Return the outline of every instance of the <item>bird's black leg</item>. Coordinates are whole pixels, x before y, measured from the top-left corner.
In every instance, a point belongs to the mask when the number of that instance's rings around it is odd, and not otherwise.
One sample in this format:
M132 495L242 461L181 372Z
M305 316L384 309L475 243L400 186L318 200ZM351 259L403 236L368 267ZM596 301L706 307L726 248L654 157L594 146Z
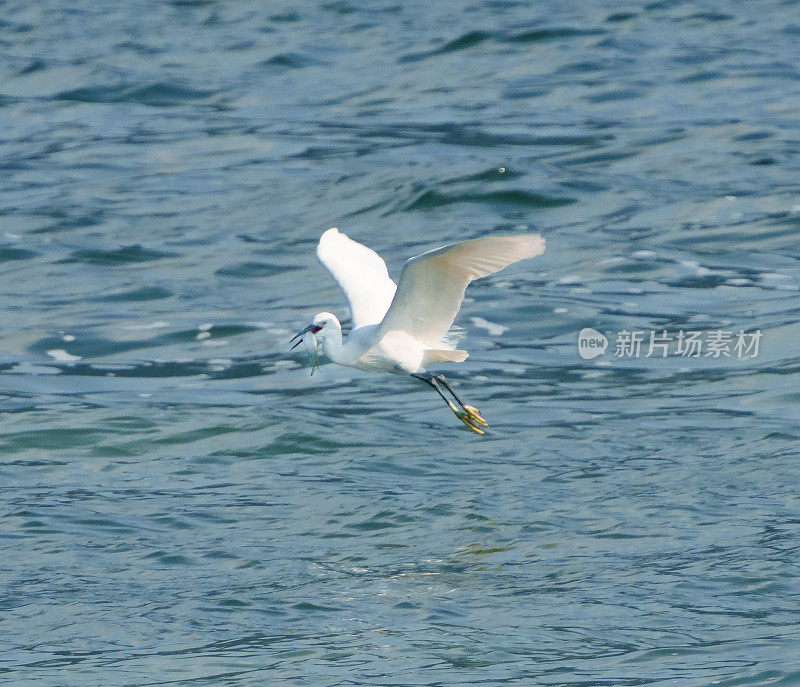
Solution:
M479 426L487 427L488 425L475 408L464 404L460 400L452 390L443 375L435 376L426 372L424 373L412 373L412 376L425 382L434 388L458 418L468 427L477 433L482 434L486 433ZM444 386L450 392L461 407L461 410L457 407L447 398L439 385L440 381Z
M467 414L472 424L480 425L484 427L488 427L488 425L479 413L477 409L472 406L463 403L451 387L443 374L441 373L434 376L434 379L443 385L452 395Z
M444 385L444 388L448 390L467 414L472 424L476 424L485 427L489 426L478 411L478 409L468 405L461 400L452 388L444 375L440 372L439 374L434 376L434 379Z
M433 379L434 379L443 385L450 393L454 398L458 404L462 406L462 408L466 408L465 404L461 400L451 387L448 381L442 373L436 374L438 375L433 375Z
M443 392L437 383L435 378L432 374L428 373L411 373L411 376L421 380L425 382L431 386L443 399L449 406L450 402L449 399L445 396Z

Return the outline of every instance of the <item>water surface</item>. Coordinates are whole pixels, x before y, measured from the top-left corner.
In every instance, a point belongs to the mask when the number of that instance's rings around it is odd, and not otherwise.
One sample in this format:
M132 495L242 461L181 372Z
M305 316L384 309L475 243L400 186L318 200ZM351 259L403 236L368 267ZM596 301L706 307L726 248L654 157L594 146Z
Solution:
M0 610L0 674L13 685L733 685L798 684L800 359L799 19L794 3L587 2L237 2L25 3L11 0L0 13ZM424 384L326 366L310 377L305 352L288 353L287 339L321 309L348 318L344 298L313 257L317 238L332 225L379 251L396 278L405 258L444 243L493 234L539 231L549 241L546 255L471 286L459 320L471 358L446 370L458 391L487 417L492 432L482 439L466 431ZM757 358L616 357L613 337L620 331L722 330L763 332ZM585 326L610 337L608 353L591 361L579 358L575 340Z

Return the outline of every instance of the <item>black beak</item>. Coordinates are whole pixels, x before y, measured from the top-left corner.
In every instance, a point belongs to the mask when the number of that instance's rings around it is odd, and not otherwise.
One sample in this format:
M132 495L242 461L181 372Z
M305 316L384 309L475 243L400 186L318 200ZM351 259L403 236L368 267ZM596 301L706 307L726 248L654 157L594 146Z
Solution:
M290 341L290 343L296 340L294 339L300 339L289 349L292 350L303 342L303 335L313 329L315 325L309 325L301 331L296 334Z

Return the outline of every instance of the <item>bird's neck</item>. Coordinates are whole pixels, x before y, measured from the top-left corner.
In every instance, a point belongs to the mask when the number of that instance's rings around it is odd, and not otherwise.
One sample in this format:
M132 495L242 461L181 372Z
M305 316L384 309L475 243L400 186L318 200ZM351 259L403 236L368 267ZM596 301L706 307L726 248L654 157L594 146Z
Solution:
M343 344L341 331L329 333L322 341L322 349L324 354L333 362L340 365L344 364L343 359Z

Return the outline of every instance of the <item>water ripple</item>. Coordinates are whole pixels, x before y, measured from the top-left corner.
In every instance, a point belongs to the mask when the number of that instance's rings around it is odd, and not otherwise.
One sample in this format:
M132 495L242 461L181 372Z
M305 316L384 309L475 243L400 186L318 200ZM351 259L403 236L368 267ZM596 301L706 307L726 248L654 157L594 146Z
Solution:
M450 3L332 2L269 6L255 2L69 3L10 1L1 18L0 269L0 459L2 675L9 684L382 684L493 685L796 684L799 518L797 511L800 305L796 41L800 32L793 6L775 0L710 8L659 0L639 6L477 1L467 8ZM483 439L466 431L433 391L415 380L323 365L311 376L307 353L288 350L290 337L319 310L332 310L349 326L346 302L313 254L319 234L334 225L382 254L395 280L408 256L465 238L536 231L548 239L545 255L469 286L458 321L469 361L444 368L458 394L481 409L491 428ZM762 331L757 357L615 356L615 338L621 331L682 330ZM585 326L609 336L607 353L593 361L579 358L576 339Z

